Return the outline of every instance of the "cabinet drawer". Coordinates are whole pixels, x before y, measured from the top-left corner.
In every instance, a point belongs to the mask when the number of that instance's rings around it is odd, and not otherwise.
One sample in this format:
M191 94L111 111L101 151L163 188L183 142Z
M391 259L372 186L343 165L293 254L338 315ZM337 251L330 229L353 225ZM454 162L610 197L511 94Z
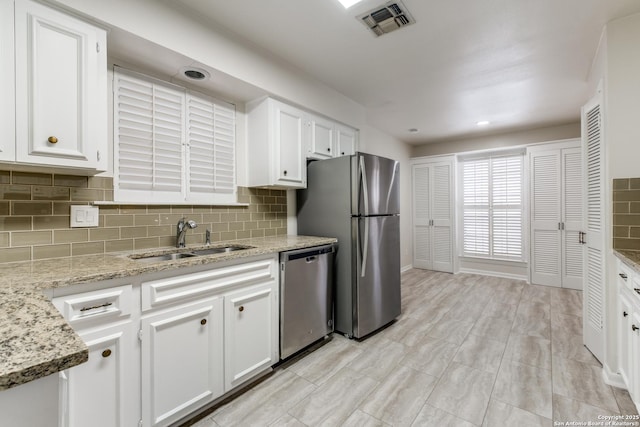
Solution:
M142 310L145 311L164 306L224 291L237 286L243 286L261 283L270 278L275 278L277 273L276 268L275 256L268 259L254 261L228 266L215 268L200 272L187 274L148 281L142 283Z
M638 296L640 296L640 292L636 292L635 289L640 289L640 279L633 269L624 264L622 261L618 260L617 265L618 282L621 287L625 287L632 292Z
M63 315L66 320L73 326L96 319L115 319L126 316L131 315L133 293L131 284L126 285L77 294L54 298L52 302Z

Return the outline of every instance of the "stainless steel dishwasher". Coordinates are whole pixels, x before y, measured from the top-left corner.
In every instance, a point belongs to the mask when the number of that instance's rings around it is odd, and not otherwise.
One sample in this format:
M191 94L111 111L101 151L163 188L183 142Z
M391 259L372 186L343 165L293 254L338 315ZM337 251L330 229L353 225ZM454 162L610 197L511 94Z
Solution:
M333 270L335 247L331 245L320 246L285 252L280 253L280 298L281 302L280 311L280 358L284 359L329 334L333 331L333 289L334 285Z

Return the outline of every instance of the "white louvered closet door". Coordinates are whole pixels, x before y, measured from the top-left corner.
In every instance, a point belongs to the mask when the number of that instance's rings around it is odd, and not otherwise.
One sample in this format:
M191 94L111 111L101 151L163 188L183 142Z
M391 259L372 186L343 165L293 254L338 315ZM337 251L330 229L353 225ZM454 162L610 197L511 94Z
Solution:
M453 272L453 203L452 162L448 161L414 164L412 173L413 189L413 204L414 254L413 267L428 269L446 272Z
M432 219L433 249L433 270L448 272L453 272L452 225L453 220L452 173L452 165L448 163L439 163L432 166L432 211L431 215Z
M413 230L414 254L413 267L417 268L430 269L433 267L433 263L431 249L432 243L430 225L430 166L422 164L413 166L412 172L413 194Z
M602 108L601 95L598 95L583 107L582 112L583 166L585 171L586 183L585 211L586 215L586 245L583 303L583 332L584 344L599 360L603 360L604 349L605 271L604 249L605 247L604 210L604 132L602 120Z
M560 229L561 207L561 185L560 150L550 150L531 153L530 163L531 185L531 282L536 284L561 287L561 233Z
M187 169L188 173L187 198L191 201L209 203L214 194L227 194L233 197L228 201L232 201L235 190L234 153L235 129L235 107L230 104L224 104L219 101L214 102L203 95L187 93L187 113L188 118L187 133Z
M563 185L562 194L563 222L562 245L562 287L580 290L583 288L583 267L584 245L580 243L580 232L584 230L583 219L582 152L580 148L562 149L562 181Z

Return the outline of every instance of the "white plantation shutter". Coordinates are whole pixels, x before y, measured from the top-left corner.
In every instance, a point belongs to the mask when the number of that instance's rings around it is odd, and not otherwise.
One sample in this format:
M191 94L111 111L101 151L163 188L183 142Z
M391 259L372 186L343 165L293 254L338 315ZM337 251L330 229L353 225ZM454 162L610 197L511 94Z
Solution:
M466 256L523 261L523 155L519 153L514 155L492 156L483 158L462 159L463 210L462 221L463 256Z
M114 199L118 202L175 203L188 202L214 204L235 203L235 110L233 105L215 100L204 95L192 93L186 94L185 89L139 74L116 68L114 75L114 138L115 142L114 169Z
M217 194L226 194L233 197L235 190L235 160L234 156L235 136L235 110L233 105L220 102L199 94L189 93L187 97L187 115L188 119L187 134L188 193L188 198L205 202L211 200L211 196Z
M153 191L180 194L182 190L183 158L183 149L182 145L184 113L184 95L177 91L132 76L116 73L114 101L116 113L114 119L115 123L116 155L117 162L114 177L117 189L129 194L139 191L149 192Z

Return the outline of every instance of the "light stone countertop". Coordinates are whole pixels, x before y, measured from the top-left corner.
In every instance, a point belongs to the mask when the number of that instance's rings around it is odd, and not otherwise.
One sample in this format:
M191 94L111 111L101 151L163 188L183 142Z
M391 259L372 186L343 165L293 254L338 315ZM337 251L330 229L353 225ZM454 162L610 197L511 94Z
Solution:
M623 262L628 266L633 269L640 274L640 251L632 250L614 250L614 254Z
M303 236L275 236L216 242L209 246L190 246L179 251L187 251L232 245L245 245L253 248L233 252L186 258L170 261L159 261L154 263L135 261L128 256L152 255L175 252L177 248L165 248L143 251L82 256L57 259L0 264L0 390L7 389L83 363L88 360L88 349L81 339L73 330L45 294L47 290L106 280L133 276L165 270L185 268L200 265L333 243L338 241L334 238Z

